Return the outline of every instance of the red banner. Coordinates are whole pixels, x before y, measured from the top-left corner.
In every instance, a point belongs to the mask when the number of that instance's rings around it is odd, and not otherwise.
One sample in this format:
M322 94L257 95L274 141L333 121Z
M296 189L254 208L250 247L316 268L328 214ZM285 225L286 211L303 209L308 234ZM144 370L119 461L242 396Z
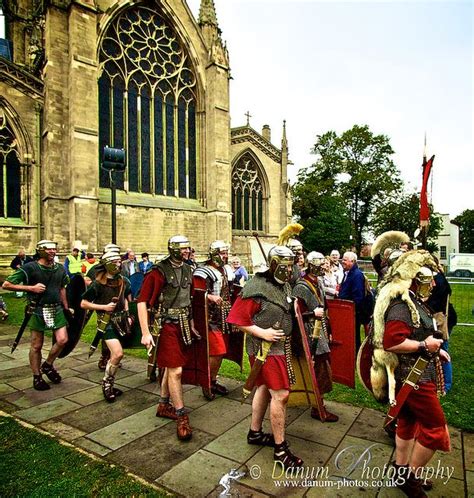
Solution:
M429 222L429 217L430 215L429 208L427 191L428 187L428 182L432 167L435 155L433 155L428 161L424 160L423 165L423 173L422 186L420 196L420 226L427 226Z

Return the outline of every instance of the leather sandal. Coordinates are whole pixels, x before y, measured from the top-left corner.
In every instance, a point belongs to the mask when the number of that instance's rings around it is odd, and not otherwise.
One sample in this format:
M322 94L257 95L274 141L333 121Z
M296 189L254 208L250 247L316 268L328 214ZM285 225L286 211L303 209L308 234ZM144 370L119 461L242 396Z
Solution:
M216 395L219 395L224 396L229 394L229 391L224 385L220 384L216 381L212 381L211 392Z
M42 391L48 390L50 389L50 385L44 380L41 374L37 375L33 375L33 387L35 390Z
M157 409L156 416L170 419L175 420L179 419L174 408L170 403L159 403L157 407Z
M326 414L325 422L333 423L338 421L339 417L336 415L327 411L328 410L324 407ZM316 407L312 407L311 412L311 416L312 418L317 420L321 420L319 412Z
M53 384L59 384L62 380L62 378L58 372L54 367L53 365L49 365L45 360L41 366L41 372L44 373Z
M285 470L289 469L302 467L304 463L302 459L294 455L289 449L287 441L284 441L280 444L275 444L274 449L274 460L281 463Z
M273 434L269 433L264 433L262 429L258 431L254 431L250 429L247 435L247 442L248 444L264 446L274 447L275 443Z
M189 418L187 414L185 414L177 417L177 436L179 440L184 441L191 439L192 435L192 429L189 422Z

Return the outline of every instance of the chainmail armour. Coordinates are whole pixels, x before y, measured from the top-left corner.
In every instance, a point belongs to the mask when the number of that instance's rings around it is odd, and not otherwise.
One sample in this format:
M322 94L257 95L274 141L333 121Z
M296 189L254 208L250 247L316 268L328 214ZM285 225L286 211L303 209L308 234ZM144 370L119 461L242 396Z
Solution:
M292 293L294 297L302 299L305 303L308 310L312 311L319 306L324 306L324 293L318 278L318 282L314 287L318 294L318 296L316 296L308 283L304 280L299 280L293 289ZM330 352L329 341L327 334L327 329L326 316L321 320L325 321L322 327L320 336L319 337L315 354L318 355L328 353ZM310 341L312 340L311 338L316 318L313 316L305 320L305 330Z
M292 331L292 320L290 312L292 300L291 297L291 287L288 282L280 286L268 281L264 274L256 274L244 287L241 294L244 299L250 298L258 301L261 305L261 309L254 317L254 323L258 326L265 329L273 327L283 330L288 341ZM261 343L260 339L253 336L248 336L246 342L247 353L254 356L259 351ZM268 355L285 355L285 342L281 341L273 344Z
M397 298L390 303L385 316L385 321L400 321L406 323L412 331L408 338L417 341L422 341L435 332L433 321L432 317L428 310L415 299L412 300L420 316L420 322L419 327L415 327L409 308L402 300ZM408 353L398 354L399 364L395 371L395 377L398 382L402 382L408 375L419 356L419 353ZM419 383L428 382L437 382L437 378L435 364L432 359L420 378Z

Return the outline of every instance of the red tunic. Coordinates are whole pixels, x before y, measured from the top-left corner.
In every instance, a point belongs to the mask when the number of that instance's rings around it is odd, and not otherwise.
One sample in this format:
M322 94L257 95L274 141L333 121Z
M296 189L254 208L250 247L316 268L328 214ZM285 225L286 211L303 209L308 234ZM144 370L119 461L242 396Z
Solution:
M256 386L265 385L268 389L277 390L290 390L290 384L286 364L286 359L284 355L269 355L266 360L260 371L255 384ZM237 326L250 326L254 325L253 317L260 311L261 305L258 301L251 299L242 299L241 296L238 296L228 315L227 322ZM254 356L248 355L251 366L255 360Z
M415 439L423 446L433 450L450 451L450 437L442 408L437 395L436 385L430 381L418 384L420 389L411 391L399 414L396 433L401 439L408 440ZM385 349L399 345L411 335L411 329L405 322L393 320L386 323L383 344Z
M223 334L221 330L214 330L208 329L209 355L212 356L224 356L227 351L226 343ZM193 288L196 289L208 290L206 280L200 277L193 277Z
M171 322L164 322L161 331L158 344L157 357L157 365L161 368L175 368L184 366L186 364L188 347L184 344L179 324ZM155 306L162 291L166 283L164 275L158 269L153 269L146 274L137 302L146 302L148 306Z

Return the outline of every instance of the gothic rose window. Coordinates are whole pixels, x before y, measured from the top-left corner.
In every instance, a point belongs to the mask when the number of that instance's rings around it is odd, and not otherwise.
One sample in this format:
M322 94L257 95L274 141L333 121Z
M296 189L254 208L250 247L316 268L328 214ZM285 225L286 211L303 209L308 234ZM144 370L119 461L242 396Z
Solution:
M17 141L6 120L4 112L0 108L0 217L5 218L21 218L21 166L19 158L18 145Z
M99 152L101 156L104 145L126 149L127 168L117 186L128 191L178 197L197 198L197 171L196 78L189 57L176 32L162 15L144 3L124 11L111 22L102 39L99 52L100 73L99 84ZM108 172L100 170L100 186L109 187Z
M232 179L232 211L233 215L232 222L232 228L236 230L253 231L263 231L263 186L257 165L253 157L249 154L243 154L233 168Z

